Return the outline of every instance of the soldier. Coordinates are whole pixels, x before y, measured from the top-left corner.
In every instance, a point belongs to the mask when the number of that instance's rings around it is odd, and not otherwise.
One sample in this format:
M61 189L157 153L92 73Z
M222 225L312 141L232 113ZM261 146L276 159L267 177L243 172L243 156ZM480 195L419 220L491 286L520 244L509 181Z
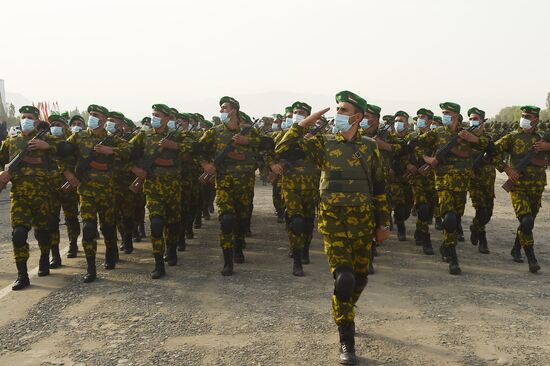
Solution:
M143 131L134 137L130 142L134 150L135 157L140 157L139 162L130 170L143 182L143 190L146 196L147 207L149 214L151 229L151 238L155 267L151 274L151 279L158 279L165 276L165 269L163 255L166 246L168 266L175 266L177 262L177 246L179 230L181 219L181 154L190 151L192 145L184 140L172 116L174 112L167 106L163 104L153 104L152 109L152 129L148 131Z
M277 223L284 223L285 209L281 191L281 181L278 176L274 172L271 177L273 187L272 192L273 205L274 205L277 217ZM272 125L272 131L271 137L274 141L276 143L281 139L285 132L284 128L288 123L288 121L292 122L292 107L285 107L285 115L276 115L281 117L275 119Z
M27 269L27 262L29 255L28 233L32 227L41 252L39 264L38 276L44 276L49 275L49 256L51 240L50 229L52 217L51 163L52 155L56 153L56 148L55 140L46 134L48 124L39 122L39 110L33 106L24 106L19 109L21 132L14 136L7 137L2 143L0 150L0 164L3 170L0 174L0 184L4 187L8 182L12 182L10 197L11 202L10 213L10 219L12 227L12 239L13 249L18 275L12 286L12 291L20 290L30 285ZM28 149L28 153L20 162L19 166L5 166L14 160L24 149Z
M323 237L324 245L331 271L335 279L332 301L333 315L340 334L340 362L344 364L356 364L355 347L355 306L367 282L369 261L373 237L377 236L378 243L384 241L389 234L387 227L390 215L385 193L385 185L380 154L373 139L358 135L359 124L363 117L367 104L364 99L348 91L344 91L336 94L337 112L335 119L336 135L327 135L315 140L315 144L307 145L311 150L322 173L320 187L319 223L318 228ZM284 146L297 138L301 139L307 131L330 108L326 108L293 125L277 146Z
M93 104L88 107L89 118L87 124L87 130L72 135L67 140L74 150L74 155L64 159L64 176L70 186L77 188L80 199L81 218L83 223L82 234L82 243L86 255L87 265L87 271L82 280L86 283L93 282L96 278L96 267L95 260L97 249L97 219L99 215L99 225L106 245L104 267L108 270L115 268L118 253L116 231L116 212L114 204L115 197L114 164L116 158L125 159L129 158L130 148L127 142L114 135L109 135L105 129L109 111L103 106Z
M260 142L258 131L252 128L246 136L240 133L242 122L239 118L240 103L232 97L225 96L220 99L220 118L223 124L206 131L200 139L204 160L200 163L203 169L209 176L215 176L216 192L216 204L218 208L220 227L219 239L223 251L224 261L222 275L230 277L233 273L233 260L237 263L244 263L243 247L245 242L245 234L249 208L252 200L255 180L255 158ZM226 155L217 159L224 159L217 167L213 163L213 158L225 149L231 143L231 151Z
M141 242L142 238L147 237L145 230L145 212L146 200L145 195L142 190L135 194L135 204L133 238L133 242ZM151 128L151 117L144 117L141 121L141 131L149 131Z
M523 262L521 255L521 247L525 252L528 262L530 272L535 273L539 271L540 267L534 253L534 245L533 230L536 217L541 206L541 199L547 180L545 171L550 159L550 141L549 136L541 136L537 131L539 119L540 108L533 106L523 106L519 129L506 135L495 143L497 155L495 159L495 166L500 172L504 171L507 175L512 184L510 195L515 214L519 222L514 245L511 252L514 261L519 263ZM508 153L510 157L510 166L503 161L502 153Z
M309 264L309 249L313 233L316 208L318 199L319 179L318 169L313 152L315 148L311 146L317 144L317 136L308 139L300 138L291 140L282 138L274 151L278 154L279 163L272 165L271 170L276 174L281 176L281 182L282 194L286 209L285 216L289 241L293 259L293 268L292 272L294 276L304 276L302 264ZM311 107L306 103L297 101L292 105L293 113L293 123L298 123L308 117L311 112Z
M71 117L69 123L70 130L72 134L75 134L81 132L85 127L85 122L83 117L79 115L74 115L76 116Z
M456 275L461 273L456 251L457 239L457 229L464 211L472 161L472 145L479 145L482 150L487 146L487 139L483 136L477 136L465 130L460 130L460 105L452 102L440 103L443 115L442 120L444 126L430 131L418 137L419 146L423 155L423 159L430 167L435 168L435 183L439 199L440 211L443 218L444 237L440 251L444 261L449 261L449 274ZM435 151L435 156L429 156L429 151Z
M496 174L495 168L491 161L491 151L478 151L474 163L473 169L469 187L469 194L476 212L474 217L470 226L470 240L473 245L478 245L478 252L485 254L490 254L486 236L485 226L490 220L493 212L495 192L494 189ZM473 107L468 110L468 113L470 126L479 126L472 132L479 136L486 134L485 129L485 112L479 108ZM494 144L490 140L488 148L493 147L494 149Z
M62 163L53 167L52 188L52 205L53 213L52 228L50 229L51 239L51 252L52 258L50 262L50 269L58 268L62 263L59 249L60 237L59 225L61 208L63 209L69 242L69 251L67 255L68 258L76 257L77 251L77 243L80 231L78 200L78 195L75 190L69 191L64 191L61 187L65 182ZM67 122L62 116L55 114L51 114L48 119L50 126L51 134L60 141L65 141L70 135Z

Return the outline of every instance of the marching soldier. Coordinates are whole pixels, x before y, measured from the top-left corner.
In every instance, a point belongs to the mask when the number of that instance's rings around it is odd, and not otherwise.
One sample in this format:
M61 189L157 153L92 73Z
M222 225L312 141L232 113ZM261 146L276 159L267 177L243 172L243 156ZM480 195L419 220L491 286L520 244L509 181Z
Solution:
M141 242L141 240L147 236L145 232L145 212L146 200L145 195L142 190L139 192L135 193L135 204L133 238L133 242ZM149 131L151 128L151 117L144 117L141 121L141 131Z

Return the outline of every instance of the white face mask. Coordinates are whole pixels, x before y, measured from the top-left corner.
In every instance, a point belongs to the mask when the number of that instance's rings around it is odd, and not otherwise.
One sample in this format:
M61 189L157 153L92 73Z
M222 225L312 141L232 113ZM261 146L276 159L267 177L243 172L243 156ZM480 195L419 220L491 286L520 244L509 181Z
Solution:
M301 115L297 114L293 114L292 121L293 123L297 123L305 119L305 117Z
M478 120L470 120L469 123L470 127L476 126L476 127L480 125L480 121Z
M531 129L532 128L532 124L531 121L525 118L521 118L520 121L520 127L525 130Z
M74 134L76 134L80 132L81 130L82 132L82 127L78 125L75 125L71 127L71 132Z
M433 123L430 125L430 130L433 130L438 128L439 126Z
M404 122L396 121L394 125L395 131L399 133L402 132L405 128Z

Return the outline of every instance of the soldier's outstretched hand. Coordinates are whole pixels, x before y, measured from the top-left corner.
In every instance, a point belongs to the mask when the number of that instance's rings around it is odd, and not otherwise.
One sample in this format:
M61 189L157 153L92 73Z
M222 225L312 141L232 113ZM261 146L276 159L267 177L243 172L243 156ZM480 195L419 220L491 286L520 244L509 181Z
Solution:
M312 126L326 113L331 109L328 107L319 111L315 112L307 117L303 120L299 122L299 125L303 127L308 128Z

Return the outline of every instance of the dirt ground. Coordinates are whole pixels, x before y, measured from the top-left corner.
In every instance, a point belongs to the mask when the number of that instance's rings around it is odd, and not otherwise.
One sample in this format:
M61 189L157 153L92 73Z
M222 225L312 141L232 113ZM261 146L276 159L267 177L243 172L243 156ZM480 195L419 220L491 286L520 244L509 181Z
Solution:
M312 264L305 266L306 277L296 278L291 275L291 261L287 256L287 240L283 225L276 223L271 202L271 188L257 183L252 237L247 240L246 264L236 265L236 274L230 278L220 276L222 261L217 238L218 224L215 216L200 228L176 267L167 267L168 277L154 281L148 276L153 264L149 240L139 243L133 255L121 255L122 260L113 272L98 267L99 280L92 284L82 284L81 277L86 264L81 251L76 259L64 259L63 266L47 277L38 278L34 269L31 288L13 293L9 286L14 279L16 270L12 260L6 191L0 198L0 344L0 365L336 365L338 360L337 330L331 318L330 299L333 283L322 248L321 238L316 234L312 247ZM364 365L550 365L550 198L547 190L535 229L536 250L542 269L539 274L529 274L526 264L513 263L509 254L517 225L508 197L500 187L504 179L497 178L497 197L493 219L487 228L491 255L482 255L467 241L458 247L463 276L451 276L439 256L424 256L412 240L414 217L407 222L409 238L407 242L396 242L395 235L381 247L375 262L376 274L369 277L369 284L357 306L357 352ZM463 220L467 238L473 211L469 206ZM30 269L37 265L36 243L32 242ZM433 246L438 247L442 233L432 229Z

